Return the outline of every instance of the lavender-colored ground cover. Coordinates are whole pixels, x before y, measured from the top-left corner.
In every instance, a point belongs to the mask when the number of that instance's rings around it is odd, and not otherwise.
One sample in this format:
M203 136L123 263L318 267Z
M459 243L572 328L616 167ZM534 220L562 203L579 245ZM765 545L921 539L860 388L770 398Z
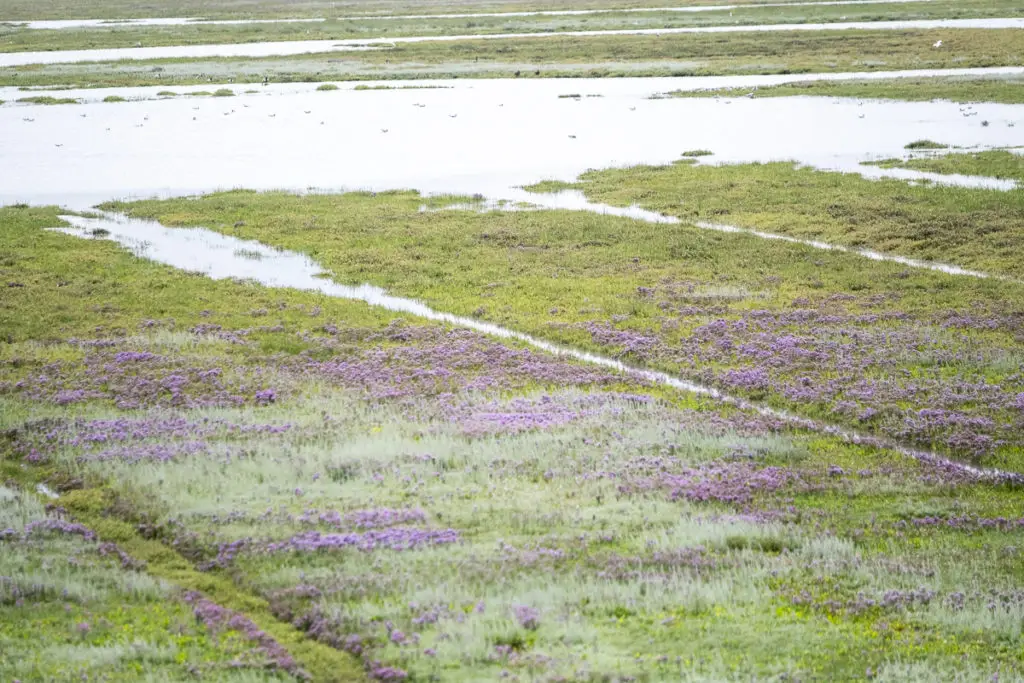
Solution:
M793 649L798 641L826 651L853 637L876 669L895 666L920 646L941 666L954 666L938 643L952 638L958 648L980 647L987 631L1004 633L1024 611L1005 578L996 578L989 593L974 561L951 569L939 554L901 563L890 558L903 538L944 538L949 534L984 534L993 548L976 559L1003 568L1020 526L1018 518L983 507L936 509L905 515L877 505L871 520L833 512L834 495L854 500L869 490L941 500L987 486L964 473L790 429L773 417L658 392L656 388L532 351L506 347L467 332L399 325L376 331L331 326L297 335L308 343L306 353L259 355L250 336L205 329L192 335L222 337L182 349L138 339L74 346L81 355L9 379L3 400L29 401L56 416L74 406L76 418L33 421L20 428L12 446L25 462L71 469L86 478L100 475L118 489L148 492L139 530L176 548L203 570L243 577L268 599L275 614L320 641L356 655L372 680L473 677L543 680L720 677L732 670L799 674L816 666ZM301 678L295 660L246 618L199 596L189 596L194 611L213 633L227 628L245 637L251 656ZM794 625L801 637L765 641L764 649L721 647L753 629L769 629L781 608L805 620L828 614L839 626ZM883 645L844 630L864 621L913 623ZM70 522L51 520L2 532L7 540L43 533L92 534ZM852 665L837 654L828 666L850 672ZM88 392L68 404L58 398L75 390ZM123 566L132 559L107 550Z
M811 407L824 419L880 432L907 444L935 448L966 458L982 459L1001 453L1015 453L1024 448L1024 374L1021 370L1020 338L1024 337L1024 318L1015 311L962 310L925 313L901 310L898 299L844 295L793 299L789 308L759 306L757 301L732 302L727 295L717 300L706 291L719 289L708 283L670 283L638 290L639 299L654 302L663 313L655 328L632 329L615 320L569 325L583 329L593 341L634 362L675 366L688 376L733 393L790 406Z

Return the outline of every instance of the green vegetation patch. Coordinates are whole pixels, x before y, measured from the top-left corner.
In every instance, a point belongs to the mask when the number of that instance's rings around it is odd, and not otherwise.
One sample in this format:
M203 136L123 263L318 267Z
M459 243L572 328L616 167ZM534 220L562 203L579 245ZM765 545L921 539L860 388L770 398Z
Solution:
M863 163L886 168L903 168L942 174L956 174L1008 179L1024 182L1024 155L1012 151L1002 150L991 150L979 152L956 152L938 156L914 157L907 159L889 159Z
M276 82L460 78L610 77L619 76L687 76L766 73L775 74L880 70L981 67L1024 65L1024 39L1018 29L896 30L799 31L781 32L766 41L763 33L560 36L405 43L382 49L343 53L331 52L281 57L239 58L167 59L132 62L129 66L116 62L63 65L36 65L6 69L0 76L0 86L25 84L100 87L139 85L181 85L207 82L202 74L215 73L240 83L260 82L270 72ZM936 51L931 45L942 39L950 48Z
M80 101L74 98L58 98L51 96L30 96L17 99L19 103L43 105L53 105L74 104L78 104Z
M1011 196L992 191L913 187L901 182L873 183L855 175L822 173L781 164L751 166L636 168L586 174L576 187L599 201L628 206L636 204L683 218L682 224L657 224L579 212L526 212L420 211L425 200L415 193L348 194L337 197L295 197L284 194L225 193L188 201L113 203L106 207L174 225L245 225L228 233L311 255L345 284L371 283L453 313L488 320L553 341L655 367L800 414L907 441L996 466L1024 468L1024 444L1015 425L1022 419L1015 397L1024 390L1016 369L1020 356L1015 311L1024 293L1018 285L975 278L955 278L931 271L742 234L726 234L685 224L686 219L728 222L765 229L766 216L791 229L831 229L850 240L846 221L862 230L861 244L899 253L919 229L936 239L963 240L963 253L1002 255L1000 251L980 252L981 237L968 249L970 226L993 239L1020 239ZM982 404L966 397L943 403L960 422L929 418L932 401L960 394L956 386L990 384L997 397ZM984 350L967 362L946 363L940 359L958 356L967 338ZM935 234L935 224L955 205L958 223L948 236ZM985 427L962 428L967 415L983 415ZM1020 254L1005 252L1007 268L1015 268ZM869 244L882 236L907 242ZM798 344L800 351L780 353L784 344ZM954 250L943 243L945 259Z
M752 97L820 96L917 101L948 100L959 102L996 102L1010 104L1024 103L1024 77L952 77L936 76L924 78L902 78L884 79L798 82L775 86L761 87L753 90ZM752 90L748 88L727 88L691 91L677 91L670 94L675 97L691 98L698 97L737 97L750 95Z
M926 139L920 139L907 144L904 148L910 150L919 150L923 149L927 150L946 149L950 146Z

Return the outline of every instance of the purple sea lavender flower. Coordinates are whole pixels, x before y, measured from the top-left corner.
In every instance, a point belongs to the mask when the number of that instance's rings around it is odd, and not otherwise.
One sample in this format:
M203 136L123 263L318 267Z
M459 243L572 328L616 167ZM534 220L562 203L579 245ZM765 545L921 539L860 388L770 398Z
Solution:
M404 680L408 677L408 673L400 668L383 665L381 662L373 661L369 668L369 674L371 678L381 681L395 681Z
M520 626L528 630L535 630L539 628L540 624L540 614L538 610L529 606L523 605L518 605L513 608L513 612L516 619Z
M266 658L271 665L307 681L309 676L277 641L263 631L245 615L223 607L195 592L187 592L184 600L192 606L195 617L200 621L213 633L229 630L238 632L246 639L255 643L257 652Z
M277 392L271 388L268 389L257 391L254 397L255 403L258 405L268 405L275 402L277 398Z

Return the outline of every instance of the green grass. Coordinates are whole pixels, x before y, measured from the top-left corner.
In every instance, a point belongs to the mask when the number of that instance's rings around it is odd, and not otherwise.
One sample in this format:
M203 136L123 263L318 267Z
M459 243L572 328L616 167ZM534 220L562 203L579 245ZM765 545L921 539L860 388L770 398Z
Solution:
M949 100L959 102L996 102L1010 104L1024 103L1024 79L1012 76L964 77L935 76L927 78L897 78L891 79L802 82L757 88L752 97L820 96L918 101ZM671 94L676 97L736 97L749 95L751 88L727 88L695 91L678 91Z
M865 163L886 168L904 168L942 174L959 174L1016 180L1024 182L1024 155L1004 150L992 150L980 152L962 152L950 153L937 156L917 157L906 159L889 159Z
M234 91L230 89L226 88L222 88L213 92L212 96L217 97L230 97L235 95Z
M202 276L184 273L136 259L110 242L73 240L42 228L60 225L57 209L26 208L0 210L4 230L0 231L0 279L24 286L7 288L0 304L0 328L7 343L34 340L62 339L89 334L121 335L133 333L144 319L172 319L185 330L204 321L202 312L216 304L236 327L246 326L253 319L249 312L259 308L276 309L278 304L308 300L288 291L271 291L226 281L211 282ZM350 303L317 296L317 304L337 311L342 318L354 321L384 321L397 317ZM284 319L301 320L304 314L293 306L284 312ZM75 268L62 275L59 263L74 260ZM45 294L46 302L41 308L39 298Z
M1018 216L1024 208L1024 197L1020 193L950 187L913 186L899 180L868 180L858 175L816 171L786 163L769 163L710 167L679 164L662 167L641 166L628 169L588 172L571 188L581 190L593 201L622 206L636 205L687 220L719 222L807 239L814 239L967 267L1024 278L1024 236ZM1006 164L1019 158L1004 152L996 155Z
M195 622L171 600L142 601L162 581L172 591L198 588L220 604L245 613L321 680L359 680L354 659L326 645L356 635L372 657L422 680L495 681L508 669L523 679L587 673L597 680L628 675L651 681L764 679L859 680L870 666L880 680L1010 679L1020 674L1019 607L989 609L990 590L1010 595L1023 580L1015 532L906 524L919 516L1019 516L1019 489L951 480L897 453L789 429L749 435L727 420L742 413L690 395L635 384L601 387L485 385L402 399L373 398L308 370L285 381L287 364L329 359L343 367L386 367L411 350L415 370L433 369L430 349L416 340L420 324L392 326L393 314L322 296L187 275L134 257L111 243L43 231L58 223L56 209L0 208L0 281L20 284L0 299L0 327L9 333L0 350L0 477L25 491L44 481L58 490L67 515L148 565L129 604L112 615L64 598L49 611L0 611L5 677L42 661L39 678L78 675L77 662L90 661L88 673L126 681L147 665L182 678L187 672L168 647L187 652L186 663L227 660L237 639L181 641ZM636 296L636 287L676 281L689 301L782 311L793 297L855 292L875 314L889 310L882 293L911 313L978 301L1018 306L1020 292L1004 284L957 280L744 238L569 212L494 214L418 211L464 201L399 193L298 196L234 191L193 200L139 203L129 208L177 225L195 223L309 252L343 281L374 281L456 311L484 304L495 318L552 333L551 318L562 324L623 313L631 314L623 329L641 329L666 312ZM218 367L223 382L274 382L282 396L271 405L211 408L168 405L124 410L99 398L65 406L14 391L14 382L42 373L71 377L89 364L114 364L121 351L155 353L174 373L197 367ZM327 525L299 521L303 511L346 513L380 507L423 510L422 528L455 528L459 544L405 551L343 549L271 555L243 550L227 570L198 571L220 543L246 538L278 540ZM782 468L798 479L774 491L755 488L748 503L673 498L657 484L659 477L709 465ZM572 420L514 433L473 435L474 419L527 413L532 405ZM82 459L119 445L140 454L157 445L175 450L199 438L210 452L141 461ZM843 606L923 589L936 593L929 603L850 610ZM0 489L0 528L40 515L39 502L14 506ZM234 331L266 325L241 344L187 332L201 322ZM81 580L72 594L109 605L117 584ZM162 420L172 427L154 438L125 426ZM83 438L90 424L124 433L111 442ZM43 548L64 567L67 538L57 536ZM0 576L34 567L4 551ZM73 625L105 620L93 640L81 641ZM992 349L997 332L970 337L974 352ZM153 644L123 653L124 632ZM246 432L240 426L287 424L281 433ZM312 622L323 642L313 641L292 625ZM203 679L229 680L230 671L208 666ZM515 617L523 605L538 610L533 624ZM199 435L191 429L234 424Z
M123 97L115 95L111 95L107 96L103 99L103 102L108 103L116 103L128 101Z
M452 12L450 7L425 5L407 0L377 0L371 5L353 0L332 1L324 0L309 0L299 3L288 0L220 0L215 4L200 0L151 0L142 6L127 0L104 0L85 6L71 0L7 0L4 21L13 22L40 19L94 18L101 19L147 18L157 16L200 16L207 18L276 18L373 15L378 14L443 14ZM459 9L468 12L493 12L530 11L552 9L549 3L526 0L478 0L461 4ZM661 7L656 0L581 0L572 6L579 9L597 9L631 7ZM705 5L717 3L701 1L693 4Z
M0 675L6 680L65 680L98 676L110 681L175 680L191 671L211 680L244 682L283 681L291 678L261 671L258 665L233 668L230 660L246 658L244 644L232 638L219 639L196 622L189 607L180 600L174 586L144 571L121 567L115 556L102 554L97 542L50 532L37 532L25 540L7 539L0 541L0 571L5 578L0 588ZM33 495L0 486L0 500L4 504L2 527L20 530L27 524L57 517L46 512Z
M1017 30L927 30L844 30L839 41L834 31L783 32L767 40L759 33L622 36L555 37L400 44L388 49L359 52L300 55L286 58L170 60L20 67L5 70L0 76L0 85L33 84L93 87L140 85L178 85L204 82L203 74L226 82L231 77L240 83L259 82L269 75L273 82L443 78L447 77L506 78L525 77L583 77L715 75L765 73L770 74L1024 65L1024 39ZM950 48L936 51L930 45L941 38Z
M104 27L81 29L14 31L0 34L0 52L135 47L139 42L146 46L240 43L297 40L330 40L412 36L483 35L505 33L683 28L704 26L803 23L861 22L939 18L1021 17L1022 9L1011 0L932 0L932 2L916 4L899 3L857 6L809 6L760 8L755 6L709 12L689 13L685 12L607 13L579 16L478 17L470 19L443 19L385 20L369 18L346 21L334 20L337 10L326 11L326 22L247 25L209 25L197 24L167 27Z
M31 96L17 99L18 103L44 105L78 104L79 100L72 98L57 98L50 96Z
M903 148L910 150L915 150L924 149L928 150L947 149L948 145L939 143L925 139L921 139L909 143Z
M858 382L866 375L888 383L892 369L927 382L994 382L1013 392L1020 350L1010 327L993 332L933 333L949 310L1009 315L1024 299L1024 287L995 281L955 277L751 236L713 232L685 225L657 225L577 212L420 212L424 199L414 193L313 197L237 192L198 199L109 204L105 207L173 225L245 225L224 232L308 254L344 283L372 283L455 314L478 317L558 342L614 355L703 381L751 366L747 358L718 350L675 351L693 342L697 328L721 318L731 322L763 310L777 316L794 306L818 305L823 316L834 307L826 302L852 296L850 305L869 319L882 316L870 333L883 335L863 351L889 350L847 381ZM986 249L988 245L1021 239L1013 195L991 191L917 187L894 181L874 183L855 175L828 174L775 163L768 166L635 168L587 174L576 187L598 200L623 205L636 203L684 218L726 221L799 235L850 241L849 224L862 231L857 243L898 253L921 251L929 236L948 259L955 254L978 254L974 267L1002 264L1006 273L1019 272L1019 249ZM792 400L773 388L744 395L812 417L891 434L902 433L901 422L929 405L923 394L903 399L876 422L836 413L830 401ZM1021 448L1012 439L981 458L993 466L1023 467ZM831 338L853 334L848 329L814 331L794 322L790 333L833 349ZM966 344L979 349L976 362L947 364L940 359ZM836 380L818 362L799 369L821 382ZM947 236L936 229L952 205L958 212ZM641 351L630 352L617 333L640 335ZM757 212L743 207L743 196L760 199ZM944 449L948 446L929 437L918 445ZM1013 420L1015 413L998 410L999 420ZM987 412L979 403L964 410ZM960 251L945 241L960 241Z
M714 154L710 150L702 149L696 149L692 150L685 151L680 155L683 157L693 158L697 157L710 156Z
M325 83L317 87L317 91L333 91L339 89L337 85L329 83Z

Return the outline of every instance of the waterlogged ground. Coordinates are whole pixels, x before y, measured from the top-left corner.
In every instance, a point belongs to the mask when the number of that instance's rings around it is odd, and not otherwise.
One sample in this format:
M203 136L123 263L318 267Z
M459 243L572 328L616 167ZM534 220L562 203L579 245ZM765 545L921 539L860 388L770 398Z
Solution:
M1023 681L1024 261L1022 50L1019 28L893 27L892 20L1021 20L1013 3L928 2L660 8L651 3L576 2L573 14L508 0L425 6L401 2L93 2L5 0L2 20L207 17L223 24L0 26L0 51L10 51L0 81L0 157L13 172L0 175L0 680L422 681ZM93 47L136 58L167 45L251 55L261 41L349 41L344 52L253 58L196 57L40 65ZM727 77L580 79L621 74ZM364 49L360 41L427 37Z
M54 491L49 515L23 492L5 519L5 561L35 538L52 561L19 566L18 585L39 585L71 556L108 582L100 599L119 604L117 576L172 575L170 609L192 638L214 638L209 655L194 646L188 659L160 658L173 677L200 666L204 678L353 680L344 674L378 680L725 680L775 676L932 681L935 673L964 680L1012 680L1020 674L1019 491L950 463L930 462L790 428L776 420L479 335L323 296L190 275L135 258L111 243L40 230L59 221L51 210L3 209L4 272L2 378L5 477L24 491ZM114 671L97 644L110 632L99 608L81 606L73 596L24 591L18 607L37 615L47 599L76 616L58 621L86 659L41 659L60 675ZM125 557L106 547L64 514L120 539ZM239 602L236 585L250 592L252 625L223 605ZM4 675L33 680L21 658L0 660ZM124 668L151 661L137 648L121 653ZM348 659L332 666L310 644ZM158 588L132 587L135 602ZM144 569L127 550L147 558Z
M310 254L342 282L369 282L444 310L497 323L558 342L599 351L755 399L992 465L1019 465L1022 445L1019 304L1021 284L943 274L739 234L724 234L679 224L655 226L610 216L561 212L515 213L423 210L418 194L318 196L236 193L194 200L115 205L111 208L173 224L219 226L230 234ZM932 218L934 190L818 173L829 185L842 184L851 198L862 183L872 193L849 205L853 223L892 201L885 191L917 199L919 213L894 218L892 231L903 233ZM1000 191L958 189L940 197L964 205L980 203L977 216L1001 239L994 217L1005 209L1009 234L1015 234L1013 196ZM741 167L699 169L681 165L707 182L723 171L736 175ZM784 166L774 169L781 184L798 172ZM805 218L813 226L828 224L813 213ZM762 167L746 168L755 182ZM964 214L960 227L970 226L970 214ZM630 186L612 178L615 188Z
M553 34L545 36L522 34L507 38L489 37L406 39L351 39L347 44L321 41L187 46L164 48L131 47L120 50L20 53L0 55L0 63L14 65L0 71L0 84L9 86L84 87L197 84L216 82L262 83L266 78L274 82L446 78L515 78L742 75L757 74L796 74L1008 66L1024 65L1024 47L1019 16L999 20L900 28L867 21L861 29L830 23L818 30L807 24L796 24L783 31L760 26L710 28L706 33L653 29L641 34L600 31L592 35ZM252 55L285 54L293 56L221 57L215 55ZM88 59L116 60L90 63ZM990 28L967 28L971 24Z

